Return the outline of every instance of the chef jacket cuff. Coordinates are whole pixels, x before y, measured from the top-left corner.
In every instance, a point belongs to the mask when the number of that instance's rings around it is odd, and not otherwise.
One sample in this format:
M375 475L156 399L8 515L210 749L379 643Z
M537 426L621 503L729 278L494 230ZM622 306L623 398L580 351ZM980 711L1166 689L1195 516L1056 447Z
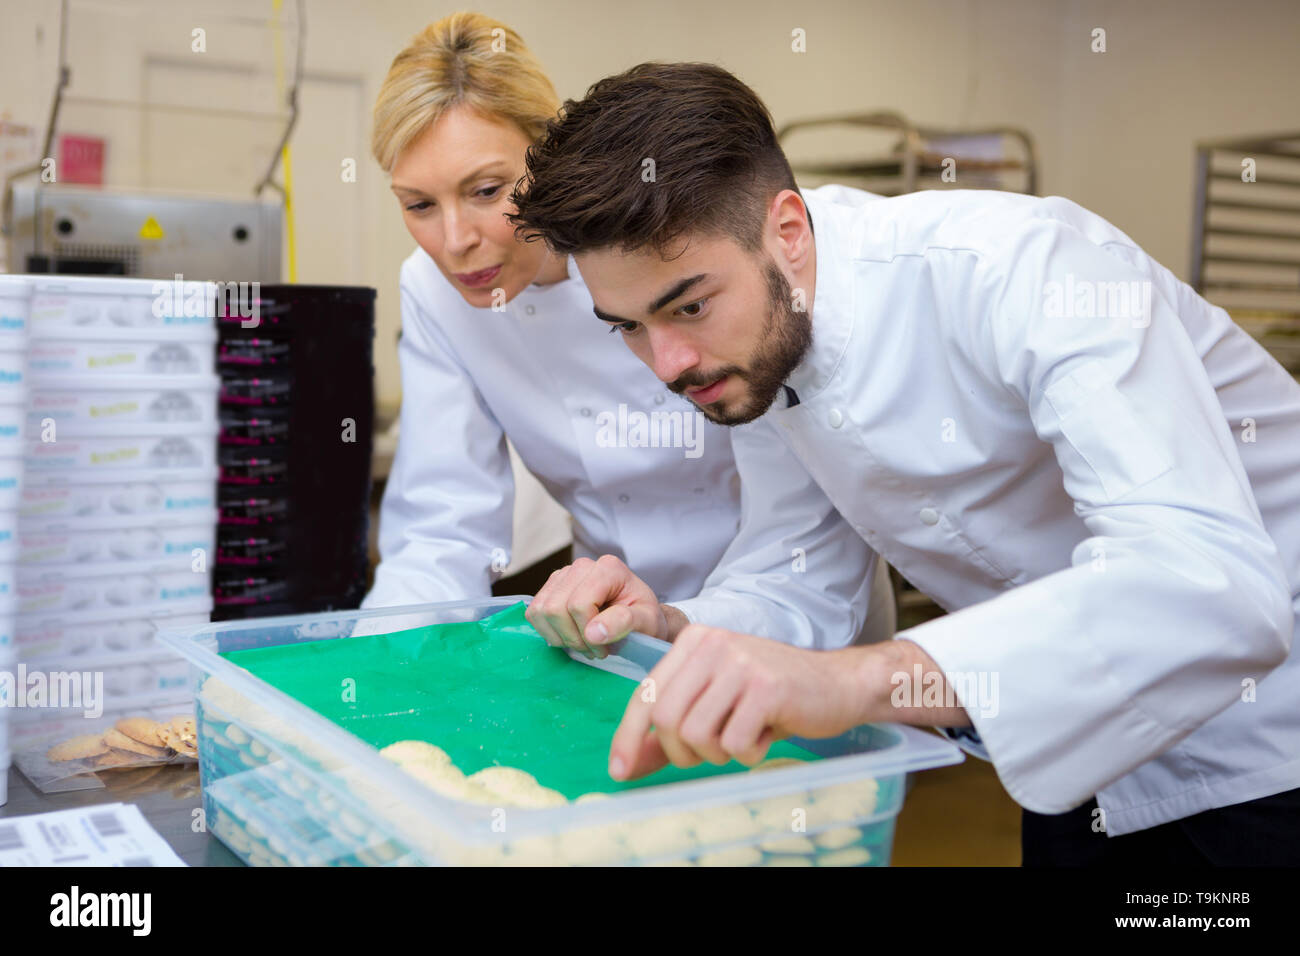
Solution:
M808 647L810 642L806 635L792 624L780 622L763 609L761 602L755 600L720 596L716 597L697 596L693 598L676 601L662 602L680 610L691 623L720 628L738 633L769 637L775 634L786 635L785 643L800 647Z
M991 763L992 761L977 731L969 727L935 727L939 733L955 743L965 752Z

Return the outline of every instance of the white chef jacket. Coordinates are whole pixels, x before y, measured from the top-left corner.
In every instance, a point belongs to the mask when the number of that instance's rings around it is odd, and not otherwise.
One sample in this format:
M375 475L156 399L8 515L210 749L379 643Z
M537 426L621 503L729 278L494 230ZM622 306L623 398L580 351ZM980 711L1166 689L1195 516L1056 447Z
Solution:
M795 395L736 432L737 466L791 485L780 468L802 468L815 480L804 505L818 513L826 496L869 544L951 614L898 634L920 645L947 674L997 674L997 707L967 705L979 742L966 748L991 759L1005 787L1022 806L1043 813L1065 812L1095 795L1112 836L1300 786L1300 665L1292 648L1293 605L1300 581L1300 387L1256 342L1108 223L1067 200L980 191L925 192L866 204L842 202L843 192L805 192L816 235L813 349L787 382ZM1149 317L1083 318L1085 306L1048 313L1048 290L1078 290L1098 280L1150 282ZM762 584L723 581L718 589L751 601L767 600ZM799 513L792 501L775 518Z
M511 547L514 484L506 436L528 469L573 518L574 557L616 554L666 602L671 601L692 620L774 638L802 647L831 648L893 635L893 608L883 564L824 498L774 536L763 511L770 495L804 495L812 480L798 469L764 483L765 499L756 501L740 486L728 429L709 422L685 399L670 392L593 313L591 298L572 259L568 263L569 278L547 286L529 285L500 311L472 307L455 291L425 252L417 248L401 267L402 337L399 346L403 385L400 437L382 503L379 533L380 563L363 608L487 597ZM697 610L694 600L710 572L742 580L758 555L767 582L779 581L786 595L780 605L758 605L761 614L740 603L709 599ZM672 444L678 433L663 427L640 433L662 447L640 447L633 414L690 414L700 439L698 456Z

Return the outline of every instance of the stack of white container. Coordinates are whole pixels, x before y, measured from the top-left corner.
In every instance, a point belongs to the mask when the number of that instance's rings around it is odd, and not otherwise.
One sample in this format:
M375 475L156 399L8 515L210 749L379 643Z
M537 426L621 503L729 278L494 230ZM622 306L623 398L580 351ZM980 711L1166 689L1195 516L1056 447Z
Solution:
M26 390L26 362L30 284L26 277L0 275L0 672L14 673L17 653L14 637L17 605L15 558L20 497L22 487ZM0 806L7 801L8 768L11 762L11 718L13 702L6 697L12 683L0 681L0 763Z
M24 482L17 516L15 645L26 670L102 674L104 713L144 712L189 701L187 664L154 640L157 629L208 621L211 610L211 566L215 556L219 376L215 372L215 287L210 283L95 277L29 276ZM78 734L81 710L16 712L15 741Z

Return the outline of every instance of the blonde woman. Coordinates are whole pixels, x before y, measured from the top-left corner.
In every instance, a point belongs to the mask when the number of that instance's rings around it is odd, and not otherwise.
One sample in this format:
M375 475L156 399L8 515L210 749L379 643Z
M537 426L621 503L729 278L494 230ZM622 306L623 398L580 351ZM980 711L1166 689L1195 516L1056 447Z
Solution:
M372 153L390 182L404 223L418 246L400 268L402 335L399 347L403 389L399 443L383 500L379 539L381 559L366 607L487 597L510 548L514 491L507 436L528 469L572 516L575 563L553 575L545 591L567 597L548 609L531 608L530 619L548 641L596 657L606 652L585 637L581 595L591 580L619 563L631 568L651 591L629 597L636 616L603 621L620 636L634 627L668 640L692 620L812 647L842 647L862 632L870 602L872 639L893 634L893 603L874 555L827 503L794 540L763 540L742 517L742 496L731 445L745 437L708 422L689 402L671 393L593 314L591 300L572 261L550 254L542 242L519 243L507 218L510 191L525 173L524 154L559 108L558 96L536 60L512 28L480 14L457 13L425 28L394 60L374 108ZM831 608L845 621L839 634L814 633L806 612ZM730 562L731 584L724 590L707 579L720 562ZM747 509L773 507L772 502L745 502Z

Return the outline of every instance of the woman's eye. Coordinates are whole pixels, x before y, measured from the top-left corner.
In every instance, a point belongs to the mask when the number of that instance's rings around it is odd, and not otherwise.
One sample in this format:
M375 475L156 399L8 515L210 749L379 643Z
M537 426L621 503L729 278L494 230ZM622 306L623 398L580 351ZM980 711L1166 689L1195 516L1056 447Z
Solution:
M418 212L430 207L430 203L423 201L421 201L405 207L407 211Z
M637 329L639 324L635 322L625 322L612 325L609 330L610 334L620 331L626 336L634 334Z
M501 188L500 184L495 186L486 187L476 192L477 195L483 198L493 198Z
M678 312L688 317L697 317L702 314L703 308L709 299L705 298L688 304L681 307Z

